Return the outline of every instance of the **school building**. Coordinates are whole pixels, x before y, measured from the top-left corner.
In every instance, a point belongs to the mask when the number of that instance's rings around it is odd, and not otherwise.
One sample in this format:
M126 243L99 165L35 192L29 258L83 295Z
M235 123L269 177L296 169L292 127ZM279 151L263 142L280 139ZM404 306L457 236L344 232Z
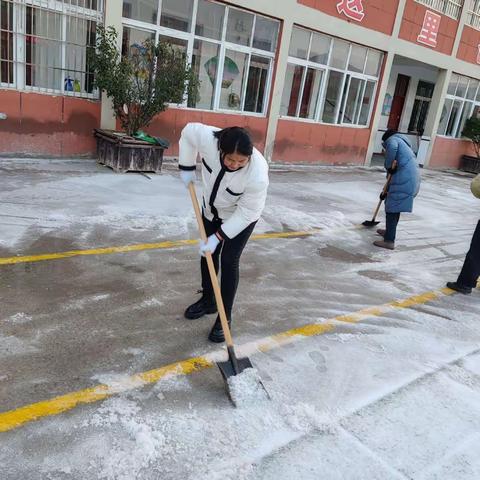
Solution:
M167 156L177 155L179 134L186 123L196 121L219 126L240 125L249 129L259 150L272 162L369 165L381 148L381 134L388 128L395 128L409 136L423 166L458 168L462 154L473 154L472 144L461 137L466 118L480 115L480 0L240 0L228 2L199 0L0 0L0 155L70 156L95 154L94 127L117 128L109 100L95 90L85 48L95 43L95 26L101 22L115 27L120 34L118 47L124 52L148 38L167 39L186 53L200 80L200 95L159 115L147 130L172 142Z

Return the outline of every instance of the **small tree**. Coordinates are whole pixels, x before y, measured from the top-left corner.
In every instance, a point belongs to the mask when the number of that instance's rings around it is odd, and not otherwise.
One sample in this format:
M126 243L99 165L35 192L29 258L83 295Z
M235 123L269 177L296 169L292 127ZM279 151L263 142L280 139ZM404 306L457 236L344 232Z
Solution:
M463 131L461 135L472 140L476 155L480 159L480 119L475 117L471 117L471 118L467 120Z
M112 27L98 26L96 45L89 53L91 69L95 76L95 85L112 99L115 116L120 120L122 127L128 135L133 135L143 128L149 125L156 115L167 109L169 103L183 103L185 94L194 99L198 94L198 83L191 67L187 62L186 55L175 49L168 42L160 42L156 44L149 39L141 45L134 46L128 54L122 57L117 47L117 31Z

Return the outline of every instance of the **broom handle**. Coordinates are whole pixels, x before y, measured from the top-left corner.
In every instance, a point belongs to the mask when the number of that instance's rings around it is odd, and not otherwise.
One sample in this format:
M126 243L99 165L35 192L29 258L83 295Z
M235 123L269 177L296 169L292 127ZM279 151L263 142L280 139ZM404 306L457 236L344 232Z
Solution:
M392 174L389 174L387 178L387 180L382 191L384 194L387 192L390 182L392 178ZM373 216L372 221L375 221L380 209L381 205L383 201L381 198L379 201L376 209Z
M227 319L223 301L218 280L213 261L212 255L208 250L206 253L206 259L216 301L218 311L227 346L228 347L233 347L233 342ZM201 238L205 244L207 241L207 237L195 189L194 183L190 182L188 187L195 213Z

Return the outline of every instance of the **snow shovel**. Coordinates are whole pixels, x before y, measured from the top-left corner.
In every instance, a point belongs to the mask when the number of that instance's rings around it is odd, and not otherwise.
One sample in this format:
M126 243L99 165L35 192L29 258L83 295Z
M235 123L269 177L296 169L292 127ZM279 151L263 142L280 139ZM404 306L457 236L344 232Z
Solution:
M371 228L379 224L380 222L375 220L377 219L376 218L380 209L383 199L380 199L377 206L373 216L372 220L368 220L363 222L362 225L368 228ZM392 178L392 174L388 174L387 180L382 191L383 194L386 194L388 190L389 185Z
M216 362L224 380L226 390L229 397L233 404L236 405L234 395L232 395L230 386L229 379L241 373L246 369L254 369L253 365L248 357L242 358L237 358L234 349L233 341L227 319L220 288L211 253L207 250L206 255L206 259L219 315L227 346L228 360L224 362ZM196 216L201 238L205 242L207 242L207 237L193 181L188 186ZM264 391L267 398L270 398L262 382L258 379L258 387Z

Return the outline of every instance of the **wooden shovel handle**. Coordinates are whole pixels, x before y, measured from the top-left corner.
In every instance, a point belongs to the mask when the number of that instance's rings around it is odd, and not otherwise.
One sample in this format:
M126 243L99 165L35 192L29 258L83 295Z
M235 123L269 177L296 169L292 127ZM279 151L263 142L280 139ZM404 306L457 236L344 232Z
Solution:
M389 174L387 178L387 180L383 188L382 193L384 194L387 192L390 182L392 178L392 174ZM383 201L381 198L379 202L373 216L372 221L375 221L380 209L381 205Z
M206 259L216 301L218 311L227 346L228 347L233 347L233 342L227 319L220 288L211 253L207 250L206 255ZM201 238L204 242L207 242L207 237L195 189L194 183L190 182L188 187L195 213Z

